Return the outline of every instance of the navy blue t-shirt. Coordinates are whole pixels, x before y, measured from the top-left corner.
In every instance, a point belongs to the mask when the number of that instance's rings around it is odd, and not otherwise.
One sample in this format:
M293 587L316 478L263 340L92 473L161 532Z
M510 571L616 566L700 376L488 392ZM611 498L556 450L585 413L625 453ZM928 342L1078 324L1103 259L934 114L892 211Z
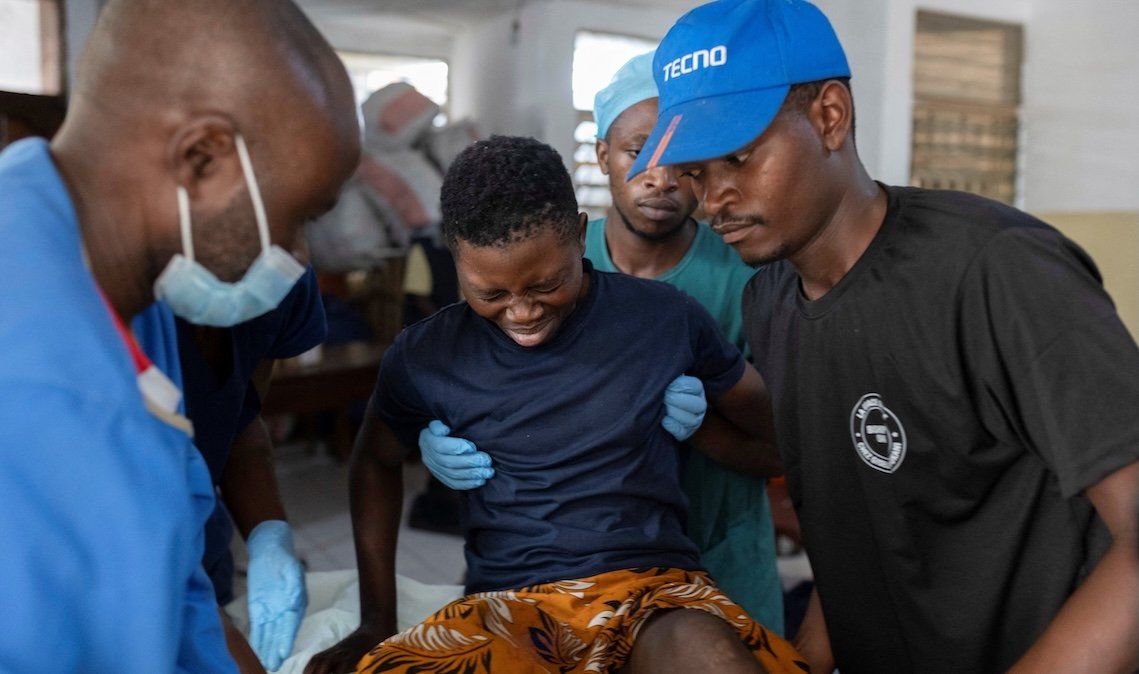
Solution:
M701 378L710 397L720 395L741 380L745 363L736 347L726 341L708 312L689 296L663 283L596 271L583 260L591 284L586 296L551 341L533 348L523 348L465 304L455 304L406 329L383 357L373 407L404 445L415 447L419 431L434 418L444 421L455 436L469 439L491 456L497 473L484 487L467 492L469 514L466 550L469 592L490 591L647 566L700 569L697 549L684 533L686 502L679 483L678 444L661 426L664 390L673 379L685 373Z
M218 484L227 462L234 438L260 414L261 399L250 379L263 359L280 359L296 356L323 342L327 332L326 320L314 271L309 267L277 309L229 329L231 365L226 377L219 377L215 368L207 363L195 340L195 326L177 318L178 343L187 413L195 429L194 442L206 460L214 485ZM213 582L220 602L227 602L232 594L232 561L229 556L229 542L234 528L221 500L206 525L206 547L203 563Z

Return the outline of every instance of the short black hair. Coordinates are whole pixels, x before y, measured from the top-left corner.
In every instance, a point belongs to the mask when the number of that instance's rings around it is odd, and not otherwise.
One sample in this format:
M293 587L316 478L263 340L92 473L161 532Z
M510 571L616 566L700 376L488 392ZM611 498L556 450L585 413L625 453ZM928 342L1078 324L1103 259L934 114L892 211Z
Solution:
M443 182L441 194L442 233L452 251L460 240L477 247L502 246L530 238L541 228L551 228L566 239L576 240L580 234L577 203L573 184L560 155L551 147L532 138L497 135L473 144L460 153L449 168Z
M845 86L850 93L853 103L853 93L850 77L835 77L792 85L779 112L792 111L805 112L817 97L826 83L832 81L836 81ZM852 104L851 134L852 140L855 136L855 117Z

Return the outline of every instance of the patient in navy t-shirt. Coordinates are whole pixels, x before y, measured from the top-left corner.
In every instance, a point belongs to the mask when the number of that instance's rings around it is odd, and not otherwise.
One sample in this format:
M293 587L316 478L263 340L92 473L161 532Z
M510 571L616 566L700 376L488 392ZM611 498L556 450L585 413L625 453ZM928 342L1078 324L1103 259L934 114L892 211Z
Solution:
M737 431L759 439L769 432L766 395L761 380L698 302L664 283L595 271L582 255L586 216L578 213L573 186L556 151L530 138L494 137L464 150L449 170L442 190L443 228L466 300L406 329L385 355L365 424L357 440L352 467L352 509L361 587L361 627L339 644L312 659L307 672L440 671L499 672L562 671L691 671L714 662L716 672L798 671L794 648L749 618L700 567L696 547L683 533L686 504L678 479L678 441L663 428L665 389L681 374L699 378L712 405ZM468 595L395 637L394 557L402 497L401 461L433 419L492 458L496 473L480 488L470 490L467 535Z

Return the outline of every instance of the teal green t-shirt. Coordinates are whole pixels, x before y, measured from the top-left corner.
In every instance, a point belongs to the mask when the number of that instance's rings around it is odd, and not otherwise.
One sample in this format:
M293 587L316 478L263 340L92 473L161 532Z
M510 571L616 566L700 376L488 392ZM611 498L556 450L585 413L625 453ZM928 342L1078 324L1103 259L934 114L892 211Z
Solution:
M701 561L723 591L763 625L782 635L783 631L782 591L775 562L775 539L771 513L763 479L741 474L719 465L698 451L686 449L682 468L682 483L690 503L687 532L700 549ZM655 279L668 283L690 295L702 304L717 321L728 340L747 353L746 341L742 327L741 299L744 287L754 271L706 225L700 223L691 247L677 265ZM611 259L605 237L605 218L588 222L585 255L598 271L619 272Z

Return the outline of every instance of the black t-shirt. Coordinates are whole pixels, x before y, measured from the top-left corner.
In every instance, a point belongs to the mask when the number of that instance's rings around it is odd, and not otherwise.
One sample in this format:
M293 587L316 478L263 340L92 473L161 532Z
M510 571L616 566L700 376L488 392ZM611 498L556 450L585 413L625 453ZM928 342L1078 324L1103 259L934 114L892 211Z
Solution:
M696 300L664 283L593 271L588 261L582 261L590 278L589 291L552 340L536 347L523 348L465 304L453 305L404 330L383 358L373 404L379 416L404 444L414 448L420 429L437 418L491 456L497 474L482 487L468 492L467 551L469 592L512 589L545 582L583 578L610 571L650 566L699 570L697 549L683 531L687 503L679 485L678 442L661 427L664 389L683 372L701 379L710 398L724 393L741 379L746 364L736 347L725 340L714 320Z
M751 280L744 297L745 326L755 362L773 394L778 441L806 541L836 658L843 674L866 672L983 672L1005 670L1035 641L1102 551L1106 531L1081 491L1139 457L1139 351L1119 320L1092 261L1082 250L1049 226L1017 210L965 193L890 187L884 225L860 260L834 288L813 303L802 296L798 275L786 260L766 267Z

